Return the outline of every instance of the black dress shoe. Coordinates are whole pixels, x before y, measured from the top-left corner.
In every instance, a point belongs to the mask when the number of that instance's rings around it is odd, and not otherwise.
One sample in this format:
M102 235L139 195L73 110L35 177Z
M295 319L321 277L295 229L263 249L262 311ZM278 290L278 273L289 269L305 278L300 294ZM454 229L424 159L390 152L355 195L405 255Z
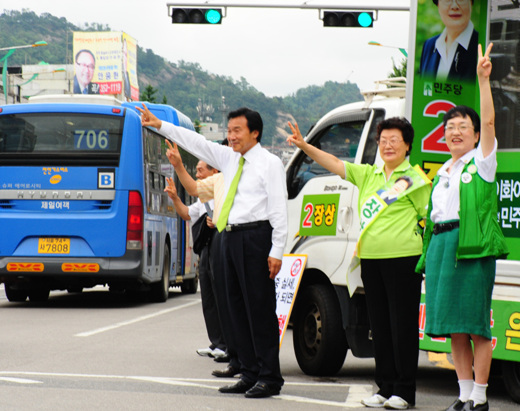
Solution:
M488 411L489 409L489 405L487 401L485 403L481 404L474 405L474 401L472 400L468 400L462 409L462 411Z
M257 382L254 386L245 393L245 398L264 398L280 394L280 387L277 385L270 385L266 383L262 382Z
M254 383L249 383L241 379L235 384L233 385L224 386L219 388L218 391L222 393L232 393L243 394L253 387Z
M230 362L230 357L227 353L226 355L222 356L215 357L214 360L216 362L221 363L225 363Z
M458 397L457 400L452 403L445 411L461 411L466 403L461 401Z
M229 365L223 370L214 370L211 375L221 378L231 378L240 373L240 370L230 365Z

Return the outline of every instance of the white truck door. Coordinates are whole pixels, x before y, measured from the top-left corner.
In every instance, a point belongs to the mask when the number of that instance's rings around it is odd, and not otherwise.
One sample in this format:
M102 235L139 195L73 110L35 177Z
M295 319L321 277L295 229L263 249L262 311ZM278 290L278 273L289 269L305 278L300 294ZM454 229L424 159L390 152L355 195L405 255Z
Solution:
M308 254L307 269L311 268L318 269L330 277L335 273L345 259L350 259L359 235L359 220L357 210L358 191L355 186L328 171L298 150L292 158L287 168L287 176L289 199L289 226L286 253ZM376 124L384 118L384 111L366 109L334 114L319 121L306 138L308 142L344 161L373 164L377 153L376 134ZM339 282L346 285L346 278Z

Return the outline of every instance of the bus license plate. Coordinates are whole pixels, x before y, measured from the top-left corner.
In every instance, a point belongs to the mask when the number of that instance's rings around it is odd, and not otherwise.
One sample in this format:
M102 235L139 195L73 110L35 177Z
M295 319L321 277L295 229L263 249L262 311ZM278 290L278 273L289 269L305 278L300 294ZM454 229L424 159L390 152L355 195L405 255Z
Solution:
M70 238L39 238L38 247L38 254L70 254Z

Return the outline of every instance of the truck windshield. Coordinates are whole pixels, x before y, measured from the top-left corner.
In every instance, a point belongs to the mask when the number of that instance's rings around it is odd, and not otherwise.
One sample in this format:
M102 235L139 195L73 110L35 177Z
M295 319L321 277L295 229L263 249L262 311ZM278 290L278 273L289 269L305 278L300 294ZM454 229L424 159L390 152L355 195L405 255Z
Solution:
M353 162L355 158L366 121L360 120L332 124L320 130L317 134L311 141L311 143L322 150L335 156L343 161ZM289 194L289 198L294 198L307 182L313 178L331 173L302 152L294 167L289 174L291 179L288 184Z

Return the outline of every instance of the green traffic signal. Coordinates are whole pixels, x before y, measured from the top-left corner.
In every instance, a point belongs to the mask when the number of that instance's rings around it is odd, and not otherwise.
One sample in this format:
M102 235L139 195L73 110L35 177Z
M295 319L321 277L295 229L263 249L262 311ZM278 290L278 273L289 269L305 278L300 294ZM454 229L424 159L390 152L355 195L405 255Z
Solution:
M218 8L213 9L203 8L173 8L171 15L172 20L172 24L221 24L222 18L222 9Z
M324 27L357 27L364 28L373 27L373 12L340 11L324 11L323 19L323 23Z
M221 10L219 9L210 9L206 11L205 16L206 21L210 24L220 24L222 19Z
M372 27L373 25L373 19L372 15L366 12L363 12L359 14L357 19L360 26L363 27Z

